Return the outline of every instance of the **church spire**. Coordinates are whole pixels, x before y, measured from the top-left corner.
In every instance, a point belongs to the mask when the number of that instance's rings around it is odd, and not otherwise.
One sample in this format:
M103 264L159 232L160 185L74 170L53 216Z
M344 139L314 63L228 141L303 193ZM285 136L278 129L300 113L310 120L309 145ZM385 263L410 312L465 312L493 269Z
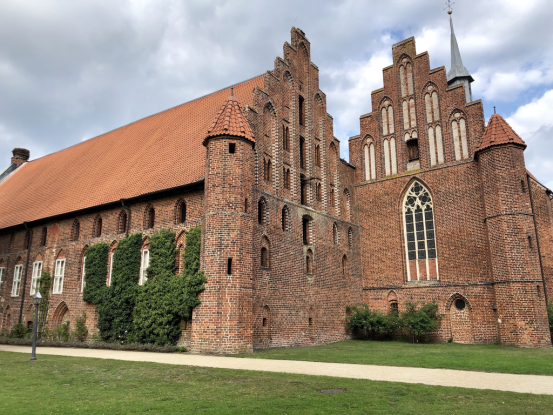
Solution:
M466 99L467 103L472 101L472 93L470 84L474 81L468 70L464 67L454 31L451 15L452 11L450 9L447 14L450 14L451 42L451 68L447 75L448 86L451 86L459 84L463 84L465 88Z

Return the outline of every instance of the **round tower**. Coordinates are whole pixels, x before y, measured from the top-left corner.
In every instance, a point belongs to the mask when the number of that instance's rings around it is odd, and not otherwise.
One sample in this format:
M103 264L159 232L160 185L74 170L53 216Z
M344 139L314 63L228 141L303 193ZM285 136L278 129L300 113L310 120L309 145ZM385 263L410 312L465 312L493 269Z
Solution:
M248 122L237 99L232 94L223 104L211 126L204 141L206 148L206 163L204 199L205 217L203 228L203 249L202 268L207 279L204 292L200 296L201 304L194 309L191 349L196 352L219 353L241 353L253 351L252 322L252 238L255 220L251 213L252 200L251 196L255 178L255 156L254 149L255 141Z
M476 155L479 163L486 216L485 220L488 232L489 247L495 296L495 305L499 340L502 345L511 345L519 347L551 347L551 341L545 303L539 292L544 290L537 244L523 151L527 146L501 116L493 114L481 139Z

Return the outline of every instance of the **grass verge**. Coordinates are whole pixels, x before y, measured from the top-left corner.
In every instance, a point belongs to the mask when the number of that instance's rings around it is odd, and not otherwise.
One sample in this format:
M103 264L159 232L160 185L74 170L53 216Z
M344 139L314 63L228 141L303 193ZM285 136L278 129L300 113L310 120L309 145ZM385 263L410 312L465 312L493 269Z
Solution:
M350 413L389 413L406 414L421 413L444 414L458 413L479 415L491 413L512 414L547 414L553 405L553 396L501 392L326 377L177 366L149 363L40 355L38 361L30 362L28 355L0 351L0 413L16 414L124 414L148 412L154 414L195 413L317 414ZM321 394L319 389L345 389L345 393Z
M500 346L496 345L467 345L450 343L428 344L416 344L394 341L346 341L319 346L274 349L258 351L254 354L238 355L237 357L326 362L435 368L522 374L553 375L553 349L526 349Z

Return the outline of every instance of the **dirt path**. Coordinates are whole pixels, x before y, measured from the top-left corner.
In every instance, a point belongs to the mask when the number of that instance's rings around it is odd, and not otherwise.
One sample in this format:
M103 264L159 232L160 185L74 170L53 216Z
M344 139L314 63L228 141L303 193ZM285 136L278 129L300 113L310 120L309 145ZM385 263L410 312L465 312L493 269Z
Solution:
M41 355L51 355L149 362L168 364L257 371L275 372L348 378L398 382L505 391L525 393L553 395L553 376L525 375L465 371L456 370L366 365L279 360L239 358L188 354L171 354L125 351L39 347L36 352L39 360ZM0 345L0 351L6 351L31 354L31 348L27 346Z

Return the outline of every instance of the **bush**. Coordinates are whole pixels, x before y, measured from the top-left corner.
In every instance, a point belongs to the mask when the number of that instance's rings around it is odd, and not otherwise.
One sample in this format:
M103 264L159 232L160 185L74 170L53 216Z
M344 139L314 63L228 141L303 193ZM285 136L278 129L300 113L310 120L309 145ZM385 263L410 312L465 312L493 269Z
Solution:
M397 324L397 317L395 313L390 313L387 315L377 310L370 310L368 304L362 304L359 306L347 306L346 311L352 314L347 318L347 329L354 331L363 331L366 337L373 339L379 336L392 334L396 330Z
M22 323L18 323L13 326L9 336L11 338L16 338L23 339L27 333L27 329L25 327Z
M59 327L54 329L53 332L53 336L55 340L63 342L68 342L71 338L71 334L69 328L67 324L63 323Z
M438 314L438 304L434 303L424 303L421 307L417 309L419 302L406 302L406 310L399 315L399 324L406 334L412 337L412 341L415 342L415 339L419 338L427 342L429 334L438 330L442 316Z
M86 313L82 312L84 313L79 317L77 317L76 321L76 325L75 329L72 333L72 337L82 342L85 340L88 334L88 329L86 326Z

